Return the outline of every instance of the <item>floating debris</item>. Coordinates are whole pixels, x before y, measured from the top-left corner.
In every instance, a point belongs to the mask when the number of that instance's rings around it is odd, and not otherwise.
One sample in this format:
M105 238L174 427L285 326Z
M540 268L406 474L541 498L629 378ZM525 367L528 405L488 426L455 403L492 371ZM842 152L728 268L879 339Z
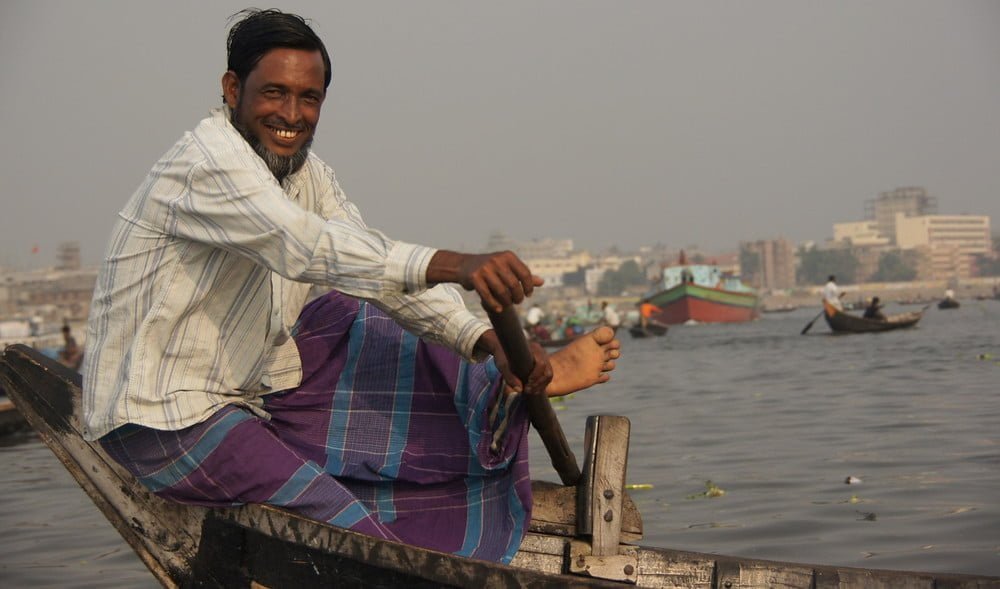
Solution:
M877 515L873 512L864 512L858 511L859 516L858 521L877 521Z
M631 484L626 484L624 489L631 490L645 490L654 488L653 484L641 483L635 483Z
M706 480L705 483L706 490L701 493L694 494L687 496L687 499L714 498L725 496L726 491L718 486L710 480Z
M982 360L991 360L993 359L993 355L988 353L982 353L977 356L977 359Z
M852 494L852 495L848 501L848 503L853 504L862 503L860 502L864 501L855 494Z
M849 485L852 484L861 484L863 480L859 478L854 476L847 476L844 482Z

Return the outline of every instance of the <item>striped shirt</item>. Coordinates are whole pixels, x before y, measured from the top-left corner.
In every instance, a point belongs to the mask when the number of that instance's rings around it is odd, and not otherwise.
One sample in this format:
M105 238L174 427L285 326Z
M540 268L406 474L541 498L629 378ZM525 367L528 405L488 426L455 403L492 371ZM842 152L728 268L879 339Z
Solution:
M425 272L435 249L392 240L365 225L355 205L347 201L331 169L312 153L301 170L279 182L229 121L229 110L223 106L180 139L155 165L118 216L96 284L87 330L87 346L83 367L83 417L85 438L93 441L127 422L164 430L176 430L201 422L226 404L237 404L261 412L261 395L298 386L301 378L301 360L289 332L315 284L370 301L416 336L440 343L471 359L476 341L489 328L467 310L458 292L444 284L428 288Z

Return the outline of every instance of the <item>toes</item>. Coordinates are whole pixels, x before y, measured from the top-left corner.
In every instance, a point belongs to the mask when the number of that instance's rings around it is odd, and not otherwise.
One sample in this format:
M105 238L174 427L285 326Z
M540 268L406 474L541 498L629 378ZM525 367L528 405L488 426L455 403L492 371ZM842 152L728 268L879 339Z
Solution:
M614 338L614 330L607 326L603 326L596 329L592 332L595 340L598 344L604 345L610 343Z

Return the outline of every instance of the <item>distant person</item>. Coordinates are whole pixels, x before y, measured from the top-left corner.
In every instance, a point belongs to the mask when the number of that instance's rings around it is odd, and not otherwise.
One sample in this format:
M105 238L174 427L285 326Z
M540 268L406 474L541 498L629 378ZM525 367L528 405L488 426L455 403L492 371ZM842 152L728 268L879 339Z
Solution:
M603 301L601 305L602 314L601 321L602 324L617 329L620 325L620 317L613 307L608 304L607 301Z
M526 320L525 318L526 326L529 331L540 324L545 315L541 307L536 303L531 306L526 315Z
M642 328L646 328L650 322L656 322L652 319L654 315L662 312L662 309L655 305L647 301L640 304L639 309L640 321L640 325Z
M881 310L883 307L878 296L874 296L865 310L863 314L863 318L876 320L885 321L887 318Z
M58 361L66 366L78 371L82 362L83 356L83 352L72 335L70 326L65 323L61 330L64 341L64 346L60 350L58 354Z
M951 301L955 300L955 294L953 290L951 289L946 289L945 294L944 292L945 300Z
M823 300L830 304L838 310L843 310L843 306L841 300L845 293L840 292L839 288L836 283L835 275L830 275L827 282L822 291Z
M542 323L545 314L541 307L536 302L530 308L526 315L525 324L526 330L530 337L537 340L542 341L550 339L551 335L549 331Z

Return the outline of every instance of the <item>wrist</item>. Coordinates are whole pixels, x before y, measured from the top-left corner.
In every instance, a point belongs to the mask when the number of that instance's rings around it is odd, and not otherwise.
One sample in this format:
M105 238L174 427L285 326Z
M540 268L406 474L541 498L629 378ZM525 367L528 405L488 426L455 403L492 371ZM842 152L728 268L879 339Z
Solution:
M454 251L446 250L437 250L431 258L426 271L426 277L428 284L449 283L454 283L458 282L463 255Z

